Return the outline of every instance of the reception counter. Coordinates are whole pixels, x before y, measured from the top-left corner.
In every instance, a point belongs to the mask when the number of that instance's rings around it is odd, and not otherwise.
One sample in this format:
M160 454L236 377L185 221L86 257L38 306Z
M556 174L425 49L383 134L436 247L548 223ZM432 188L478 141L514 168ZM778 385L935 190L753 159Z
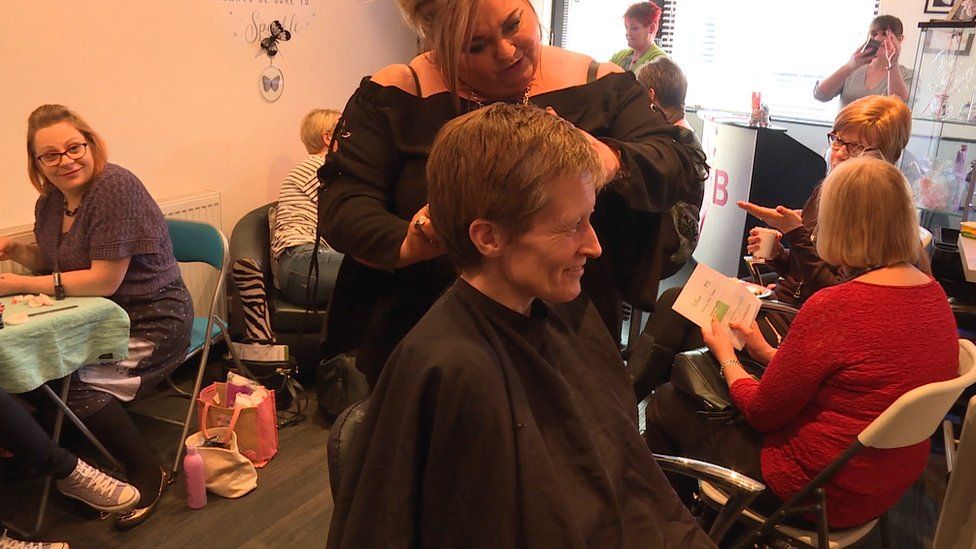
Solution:
M745 119L699 112L703 120L701 139L711 170L709 179L706 183L701 213L700 240L694 255L696 260L730 276L745 276L747 272L741 256L745 255L745 237L751 228L758 225L758 221L736 206L737 201L744 200L765 206L783 205L792 208L801 208L825 173L827 165L822 157L791 137L782 127L758 128L747 126Z

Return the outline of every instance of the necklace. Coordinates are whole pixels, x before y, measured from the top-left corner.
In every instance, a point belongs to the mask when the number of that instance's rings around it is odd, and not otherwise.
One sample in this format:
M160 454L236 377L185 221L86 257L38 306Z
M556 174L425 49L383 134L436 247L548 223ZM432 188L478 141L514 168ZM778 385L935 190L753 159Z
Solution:
M74 217L78 212L82 203L81 200L78 204L74 209L69 209L67 203L67 199L65 199L64 206L64 215L68 217Z
M477 104L479 109L486 105L486 100L481 97L471 86L463 82L466 89L466 93L471 101ZM523 105L528 105L529 101L529 95L531 87L531 83L524 90L521 98L517 101L501 101L506 102L517 103Z

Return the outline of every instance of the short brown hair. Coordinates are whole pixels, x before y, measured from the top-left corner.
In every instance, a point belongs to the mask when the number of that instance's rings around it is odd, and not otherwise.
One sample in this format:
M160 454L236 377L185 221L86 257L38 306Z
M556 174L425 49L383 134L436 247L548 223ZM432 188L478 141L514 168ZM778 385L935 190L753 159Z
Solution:
M440 71L447 87L457 102L460 85L460 61L465 42L470 38L474 30L475 16L482 0L398 0L401 11L408 24L420 35L424 46L432 52L432 60ZM538 24L538 16L530 0L522 0L526 5Z
M663 107L671 109L684 108L687 91L687 80L683 72L677 64L666 56L661 56L644 65L638 72L637 79L645 88L654 90L656 101Z
M659 23L662 11L658 5L652 2L640 2L629 6L624 15L624 18L629 18L637 20L643 26L648 27L655 23Z
M305 147L309 154L316 154L325 150L328 144L325 141L324 133L332 133L336 126L341 115L339 111L331 109L314 109L305 115L302 122L300 133L301 139Z
M864 97L852 102L839 111L835 118L833 131L838 133L848 131L857 135L866 144L877 147L887 161L893 163L897 162L908 142L912 126L911 111L901 99L895 96L886 96L874 95Z
M572 124L537 107L497 103L455 118L442 128L435 140L427 164L429 213L434 227L441 238L448 255L458 270L478 269L484 259L469 237L470 224L478 218L496 222L511 235L517 236L530 229L532 218L549 203L552 182L567 177L581 177L596 181L602 176L602 165L586 138Z
M884 31L891 30L893 34L899 37L903 36L904 27L902 21L897 17L890 15L879 15L873 19L868 29Z
M920 251L919 222L912 194L906 179L893 164L875 158L855 158L842 163L832 170L822 185L817 224L816 249L819 257L831 264L859 269L892 265L903 262L916 263Z
M93 177L97 177L104 169L107 162L107 149L105 143L97 133L76 113L64 106L56 104L46 104L38 107L31 113L28 119L28 127L26 144L28 160L28 175L33 186L43 195L47 195L50 191L51 182L45 177L41 169L34 146L34 140L38 131L45 128L61 122L69 122L82 134L88 144L89 152L92 156L94 163Z

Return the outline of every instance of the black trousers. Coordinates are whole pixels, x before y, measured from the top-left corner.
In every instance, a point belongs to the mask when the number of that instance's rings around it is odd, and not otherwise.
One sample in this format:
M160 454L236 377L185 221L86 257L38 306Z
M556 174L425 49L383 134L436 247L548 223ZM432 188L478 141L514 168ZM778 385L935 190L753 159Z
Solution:
M77 462L77 458L56 444L34 419L30 415L11 395L0 389L0 446L18 458L30 463L37 474L43 476L52 475L58 478L66 478L73 470Z
M29 466L32 473L42 476L51 475L59 479L67 477L74 469L77 463L76 457L56 444L21 405L10 395L0 388L0 447L12 454L20 461ZM0 487L0 519L6 519L16 507L12 495L7 493L6 487Z
M760 458L763 436L742 418L730 424L719 422L704 421L697 415L698 405L690 398L676 390L671 384L667 383L657 389L650 397L646 410L646 441L653 452L697 459L732 469L763 483ZM748 507L767 517L780 508L785 503L768 488ZM682 499L687 501L689 491L697 489L697 482L669 477ZM783 521L787 524L807 530L815 529L815 524L801 516L791 516Z

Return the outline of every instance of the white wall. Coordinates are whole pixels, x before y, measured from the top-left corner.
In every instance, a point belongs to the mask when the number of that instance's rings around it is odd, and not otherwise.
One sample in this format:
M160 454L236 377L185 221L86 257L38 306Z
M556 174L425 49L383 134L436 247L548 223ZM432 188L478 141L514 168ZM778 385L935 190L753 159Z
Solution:
M415 38L402 22L394 0L86 0L72 2L33 0L0 3L0 67L4 82L0 112L0 227L31 223L36 193L26 178L25 139L27 115L40 103L61 102L83 115L109 144L110 160L128 168L140 177L157 201L207 188L221 191L223 201L223 229L228 235L237 219L252 208L274 199L285 173L306 154L297 134L302 115L314 106L342 108L362 77L387 64L409 60L415 49ZM282 44L274 63L284 73L284 93L276 103L266 103L259 94L259 74L270 63L253 38L252 20L268 24L277 18L293 29L291 41Z

